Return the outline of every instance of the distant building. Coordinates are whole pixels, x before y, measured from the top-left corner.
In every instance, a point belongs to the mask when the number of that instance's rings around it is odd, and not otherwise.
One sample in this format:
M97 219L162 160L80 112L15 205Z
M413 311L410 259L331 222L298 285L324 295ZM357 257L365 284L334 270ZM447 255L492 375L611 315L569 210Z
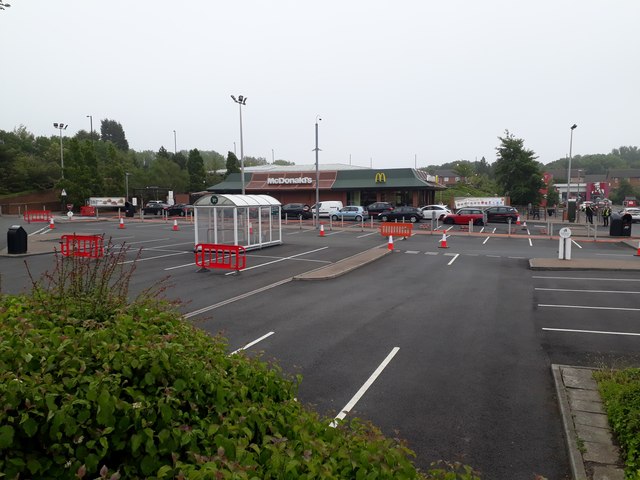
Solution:
M628 180L631 185L635 187L640 186L640 169L612 169L608 171L607 179L611 189L617 188L622 180Z
M457 183L466 181L466 178L459 175L451 169L441 169L435 171L436 182L442 185L448 186L457 184Z

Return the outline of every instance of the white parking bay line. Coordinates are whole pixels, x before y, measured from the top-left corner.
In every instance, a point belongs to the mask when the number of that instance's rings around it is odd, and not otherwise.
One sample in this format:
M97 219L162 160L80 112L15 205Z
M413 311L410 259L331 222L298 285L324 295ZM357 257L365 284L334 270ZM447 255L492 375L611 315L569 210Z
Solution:
M546 288L535 288L535 290L546 291L569 292L592 293L618 294L640 294L640 291L627 291L605 290L592 290L568 289Z
M491 238L489 236L487 237L486 238L483 242L483 245L487 243L486 242Z
M172 253L163 255L159 255L151 257L143 258L139 258L135 260L126 261L120 262L117 264L122 265L136 262L137 263L145 261L163 258L170 257L170 256L183 255L188 254L193 255L193 252L178 252L176 253Z
M184 319L189 318L199 315L226 305L251 296L265 291L287 283L292 281L292 277L290 277L285 279L249 292L234 297L200 309L183 315Z
M611 281L634 282L640 282L640 279L620 278L613 278L591 277L575 277L553 276L543 276L535 275L531 278L544 279L567 280L578 280L583 281L581 280L598 281Z
M581 333L594 334L611 335L634 336L640 336L640 333L628 332L599 331L583 330L571 329L549 328L542 328L543 331L550 331L570 333Z
M448 264L448 266L452 265L459 256L461 254L455 254L451 260Z
M582 309L605 310L628 311L640 311L640 308L620 307L615 307L593 306L576 305L544 304L538 304L538 307L559 308L569 308Z
M365 383L345 406L335 418L333 422L331 422L330 426L335 428L338 424L338 420L343 420L369 388L390 362L399 350L399 347L394 347L385 359L373 373Z
M417 254L421 253L419 251L407 250L406 249L405 253L410 254Z
M257 268L260 268L269 265L287 260L294 259L297 257L308 254L317 252L329 248L327 246L317 249L286 257L278 258L280 259L275 260L251 267L246 268L242 270L243 272ZM235 272L229 272L224 275L232 275L238 273L234 271Z
M230 353L230 355L233 355L239 352L247 349L253 346L263 340L276 333L272 331L255 340L236 350Z
M362 238L372 235L380 233L376 231L377 232L373 232L361 235L356 237L357 238Z
M576 242L576 241L572 239L572 243L576 245L578 248L582 249L583 247Z
M529 245L532 247L533 246L531 238L529 238L528 241L529 241Z

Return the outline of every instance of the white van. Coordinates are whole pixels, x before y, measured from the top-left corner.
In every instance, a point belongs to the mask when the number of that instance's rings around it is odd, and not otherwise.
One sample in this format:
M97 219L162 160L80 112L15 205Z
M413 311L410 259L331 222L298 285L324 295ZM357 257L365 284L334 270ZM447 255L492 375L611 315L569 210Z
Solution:
M320 201L318 211L320 217L330 217L332 213L336 212L342 208L343 208L343 203L340 201ZM310 209L314 217L316 213L316 205L314 204Z

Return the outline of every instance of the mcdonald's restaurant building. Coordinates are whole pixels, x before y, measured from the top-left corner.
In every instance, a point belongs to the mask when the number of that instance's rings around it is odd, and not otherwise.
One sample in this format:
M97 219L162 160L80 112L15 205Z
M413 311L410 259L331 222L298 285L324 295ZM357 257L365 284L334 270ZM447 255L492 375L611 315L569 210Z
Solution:
M399 205L421 206L436 203L436 192L447 188L437 183L435 177L423 171L410 168L382 169L374 169L335 164L333 165L320 165L318 174L319 196L320 201L337 200L346 205L359 205L366 206L377 201L384 201ZM295 203L314 204L316 192L316 176L315 165L295 165L287 167L269 165L261 167L250 167L245 169L245 194L266 194L278 199L282 204ZM208 192L221 193L242 193L241 173L231 174L222 182L208 188Z

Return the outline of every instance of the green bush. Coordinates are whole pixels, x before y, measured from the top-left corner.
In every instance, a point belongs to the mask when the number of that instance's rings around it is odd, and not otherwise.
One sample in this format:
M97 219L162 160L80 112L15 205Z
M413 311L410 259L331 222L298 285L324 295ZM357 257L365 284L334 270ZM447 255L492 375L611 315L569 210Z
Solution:
M640 368L631 368L626 370L616 371L601 371L593 373L603 400L610 424L616 436L621 448L625 463L625 473L627 479L640 479Z
M127 299L129 279L136 265L124 268L125 251L96 260L57 257L56 268L36 282L30 296L0 296L0 478L98 478L267 479L403 479L424 478L460 480L478 479L468 466L441 464L424 476L411 463L412 452L399 440L385 438L375 426L354 419L332 429L329 418L322 418L295 400L300 377L288 378L275 366L241 355L228 355L225 339L210 336L184 321L170 303L160 301L163 285L132 300Z

